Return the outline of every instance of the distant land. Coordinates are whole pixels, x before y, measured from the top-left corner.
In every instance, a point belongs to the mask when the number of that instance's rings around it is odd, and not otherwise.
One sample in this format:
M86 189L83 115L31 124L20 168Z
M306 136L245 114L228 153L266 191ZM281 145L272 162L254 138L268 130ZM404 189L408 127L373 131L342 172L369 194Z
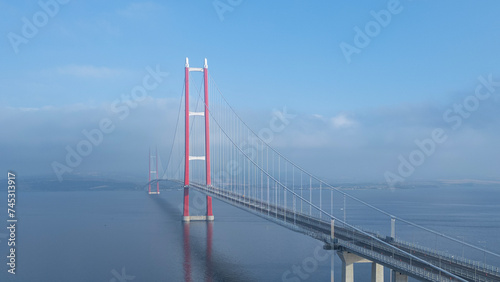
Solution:
M474 184L491 185L495 185L500 184L500 181L490 180L486 180L468 179L464 179L460 180L437 180L440 182L444 184Z
M18 179L17 187L18 191L111 191L122 191L145 190L147 181L134 180L130 179L123 180L121 179L112 179L100 177L84 176L67 179L61 182L54 178L32 177L22 179ZM500 189L500 181L492 180L464 179L442 179L433 181L421 181L407 182L400 184L392 189L426 189L447 186L498 186ZM331 182L334 187L344 190L388 189L391 189L386 183L339 183ZM6 190L8 185L0 185L0 190ZM166 186L163 180L160 184L161 189ZM7 183L7 179L3 179L2 182ZM319 187L313 187L313 189L319 189ZM171 185L179 186L177 183Z
M100 179L90 178L86 179L82 178L76 179L68 179L61 182L55 179L33 178L26 179L18 179L16 190L21 191L100 191L123 190L139 190L143 189L144 183L106 179ZM2 186L2 190L8 188Z

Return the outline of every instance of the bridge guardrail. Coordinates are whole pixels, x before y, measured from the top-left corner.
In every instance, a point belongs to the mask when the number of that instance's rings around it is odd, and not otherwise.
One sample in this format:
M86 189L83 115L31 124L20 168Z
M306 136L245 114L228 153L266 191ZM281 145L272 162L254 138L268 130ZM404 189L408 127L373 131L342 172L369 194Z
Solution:
M445 258L448 260L460 265L469 267L474 268L480 271L494 275L499 275L500 273L499 268L478 261L468 260L464 258L460 257L456 257L448 253L435 250L427 247L421 246L417 244L412 244L408 242L396 239L395 238L395 242L406 247L410 249L414 249L432 254Z
M298 217L300 221L308 222L317 228L324 230L319 235L311 230L310 235L315 238L327 240L325 236L330 233L330 225L326 221L303 214L299 214L294 210L290 210L280 206L275 206L268 203L263 203L256 199L241 196L228 191L225 191L211 187L209 188L198 184L196 188L224 197L229 201L233 201L253 211L267 211L267 214L277 221L282 219L286 224L287 214L293 214L294 222ZM383 262L394 267L398 267L403 272L408 272L417 277L428 279L433 277L431 272L425 270L421 270L417 267L411 265L411 257L410 260L410 265L404 262L398 261L392 257L385 255L379 254L375 252L356 245L356 243L364 243L373 247L374 243L373 239L367 234L362 234L353 229L351 233L346 230L338 229L336 234L344 233L347 237L352 236L354 242L343 241L345 245L357 250L359 252L368 256L374 257ZM405 257L407 254L398 249L377 242L377 248L393 254L397 252L399 256ZM435 279L437 276L431 281L440 281ZM295 226L291 229L298 229ZM441 281L450 281L447 279ZM452 279L449 275L447 278Z
M323 230L319 236L313 232L307 233L312 237L317 238L321 240L325 235L330 233L330 224L324 220L305 214L301 214L281 206L276 206L269 203L264 203L257 199L246 197L213 187L208 188L198 184L196 188L224 197L228 200L243 206L257 214L267 211L267 215L275 221L293 230L304 229L294 226L296 220L303 222L309 222L310 225ZM336 229L336 234L340 234L353 239L348 241L343 241L349 243L351 247L356 246L360 250L369 251L375 254L377 253L358 246L353 242L362 243L374 246L374 239L367 234L362 234L355 230L351 228L340 228ZM464 271L464 269L444 265L442 269L467 278L473 279L476 281L483 281L475 274L471 274L471 271ZM435 260L439 258L454 262L453 257L447 256L439 257L440 253L424 247L419 246L419 251L425 252L436 255ZM395 265L400 266L403 271L408 271L408 267L414 267L412 275L422 274L418 267L413 266L403 262L396 262ZM395 248L378 243L375 245L379 249L389 253L395 253ZM410 244L401 240L394 241L395 242L406 247L411 250L416 250L416 244ZM386 238L382 238L379 233L370 235L376 237L384 242ZM473 264L473 270L480 270L477 264ZM286 219L293 217L294 224L292 224ZM424 273L425 279L434 277ZM379 254L374 257L388 257ZM470 263L463 266L470 268ZM448 278L442 281L449 281ZM400 255L406 256L404 253ZM496 271L492 274L496 275ZM408 266L401 266L406 264Z

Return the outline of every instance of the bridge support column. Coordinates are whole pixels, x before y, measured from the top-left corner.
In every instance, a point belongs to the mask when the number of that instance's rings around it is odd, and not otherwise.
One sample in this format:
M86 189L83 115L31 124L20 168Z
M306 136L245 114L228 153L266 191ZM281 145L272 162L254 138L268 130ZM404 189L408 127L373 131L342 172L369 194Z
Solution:
M352 253L342 251L338 251L337 253L340 258L342 262L342 282L354 282L354 263L365 263L372 262L368 260L358 256Z
M392 270L393 272L393 281L391 282L408 282L408 276L399 272Z
M374 262L372 263L371 278L371 282L384 282L384 269L383 265L378 264Z
M189 63L188 58L186 58L185 71L185 161L184 166L185 164L184 175L184 191L183 214L183 221L187 222L190 221L189 210L189 129L190 131L189 122Z
M359 256L352 253L347 252L343 251L339 251L337 252L342 262L342 282L355 282L354 275L354 263L372 263L372 267L371 280L373 282L384 282L384 267L381 265Z
M206 197L207 209L207 220L210 221L214 221L214 217L212 209L212 197L208 196Z
M334 256L334 252L331 252L331 282L334 282L334 258L335 260Z
M190 221L189 210L189 188L190 187L186 186L184 188L184 194L183 211L183 216L182 220L185 222L189 222Z
M206 184L209 188L211 185L211 180L210 157L210 141L209 118L209 106L208 71L207 59L205 58L203 70L204 82L204 101L205 105L204 109L205 127L205 155L206 177ZM208 221L213 221L214 217L212 209L212 197L207 195L206 199L207 207L207 212L206 217Z

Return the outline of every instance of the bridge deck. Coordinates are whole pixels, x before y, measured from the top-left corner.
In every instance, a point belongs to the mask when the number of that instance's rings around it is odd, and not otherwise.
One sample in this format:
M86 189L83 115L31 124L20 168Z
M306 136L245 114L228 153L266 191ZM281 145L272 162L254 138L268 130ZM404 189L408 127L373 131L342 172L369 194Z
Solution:
M202 192L216 197L235 206L251 212L295 231L303 233L320 240L336 249L340 249L354 253L360 256L420 280L435 281L457 281L446 274L433 269L424 263L413 259L404 253L410 253L428 263L447 271L468 281L485 281L500 282L500 274L497 268L491 266L483 267L476 264L446 256L425 248L390 238L383 238L375 234L367 235L353 229L348 229L335 223L335 241L330 236L331 222L255 199L242 196L229 191L203 185L191 184L190 186Z

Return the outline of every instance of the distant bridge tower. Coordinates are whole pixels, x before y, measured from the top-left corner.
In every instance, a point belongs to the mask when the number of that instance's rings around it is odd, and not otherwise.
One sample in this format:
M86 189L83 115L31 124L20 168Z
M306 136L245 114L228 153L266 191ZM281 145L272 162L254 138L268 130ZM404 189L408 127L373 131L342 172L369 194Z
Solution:
M148 183L149 181L148 193L151 194L160 194L159 189L159 184L158 179L159 181L158 170L158 156L157 147L156 150L154 157L152 154L151 156L151 149L149 149L149 176ZM157 181L156 183L157 187L156 192L153 191L152 193L151 188L151 178L152 174L154 174ZM152 160L154 161L156 169L155 170L151 170L151 166Z
M208 108L208 72L207 59L205 59L204 66L203 68L193 68L189 67L189 61L186 57L185 70L185 160L184 183L184 198L183 221L200 220L214 220L214 216L212 210L212 198L207 195L207 212L206 216L189 216L189 162L192 160L201 160L205 161L206 171L206 185L211 187L210 160L209 111ZM205 156L191 156L189 153L189 129L190 131L189 122L190 116L204 116L205 122ZM203 72L204 78L204 112L189 112L189 73L192 71Z

